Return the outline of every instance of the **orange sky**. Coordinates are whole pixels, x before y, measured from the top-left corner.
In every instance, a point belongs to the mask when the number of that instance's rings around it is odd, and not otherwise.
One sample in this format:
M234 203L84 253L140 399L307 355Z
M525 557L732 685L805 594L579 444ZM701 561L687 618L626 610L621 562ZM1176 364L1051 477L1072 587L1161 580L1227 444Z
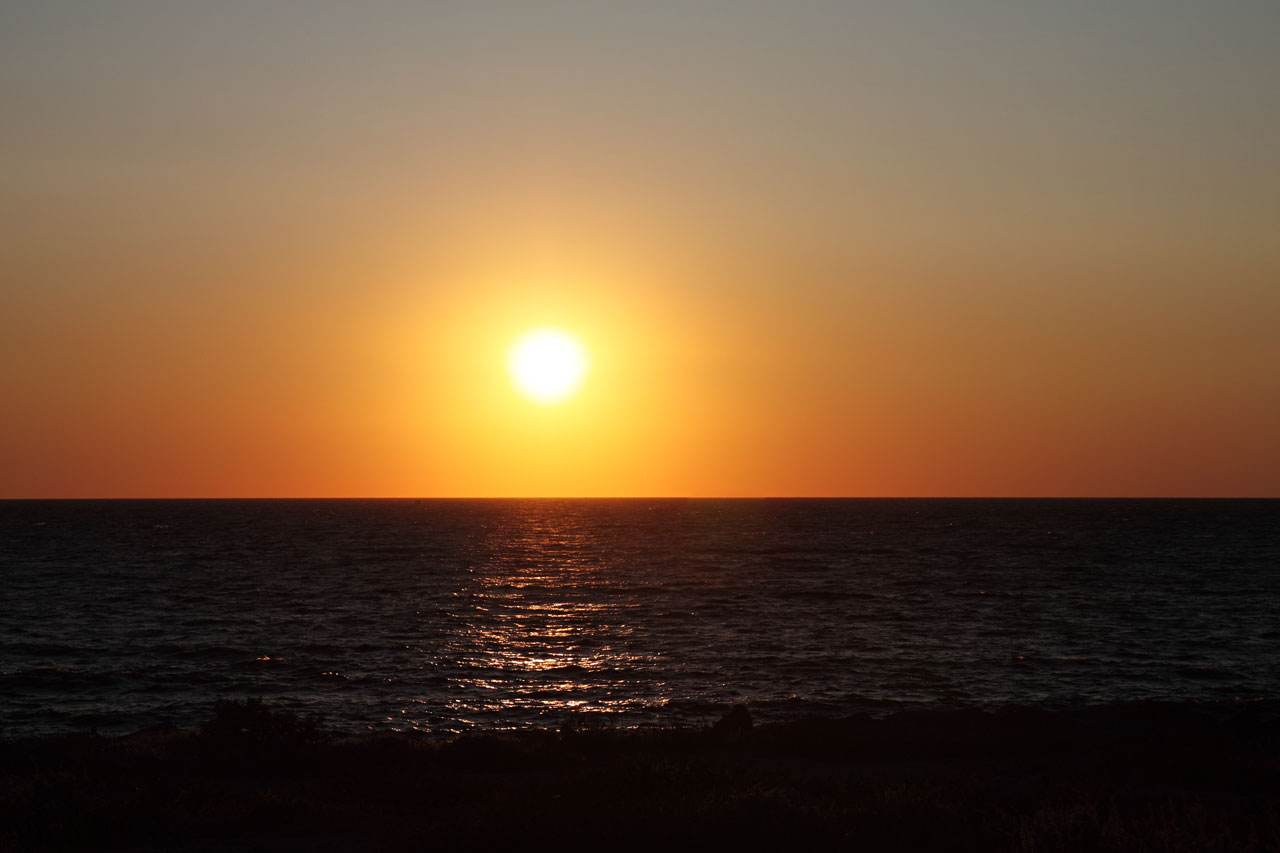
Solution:
M707 4L618 9L564 2L428 9L312 3L293 11L233 3L207 9L141 4L118 10L53 3L6 11L0 31L0 149L0 497L127 497L669 495L1280 496L1280 127L1274 96L1280 16L1256 3L1170 11L1037 9L1025 4ZM592 352L592 369L579 396L557 407L538 407L513 392L504 368L506 349L522 330L546 323L574 330Z

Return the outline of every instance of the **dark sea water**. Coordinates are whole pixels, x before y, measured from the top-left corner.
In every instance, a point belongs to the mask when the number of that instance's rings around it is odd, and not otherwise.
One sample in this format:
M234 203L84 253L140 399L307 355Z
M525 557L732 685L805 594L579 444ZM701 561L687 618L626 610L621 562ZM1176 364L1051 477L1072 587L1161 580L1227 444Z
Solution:
M339 729L413 729L446 734L476 728L559 726L573 713L602 712L617 725L706 723L735 703L746 703L758 719L1016 703L1061 707L1137 699L1224 700L1280 697L1280 501L1014 500L326 500L318 501L0 501L0 735L81 730L123 732L166 721L193 727L209 717L215 699L260 696L279 707L318 714Z

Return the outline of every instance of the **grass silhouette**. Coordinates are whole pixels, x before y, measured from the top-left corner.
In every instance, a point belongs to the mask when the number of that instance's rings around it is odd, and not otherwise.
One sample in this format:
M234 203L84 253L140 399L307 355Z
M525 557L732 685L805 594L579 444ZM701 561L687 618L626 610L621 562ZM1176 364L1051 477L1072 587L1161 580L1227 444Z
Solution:
M623 849L682 841L720 846L1009 851L1216 851L1280 848L1278 707L1269 703L1198 705L1145 703L1058 713L1032 709L903 713L887 718L814 719L753 727L744 709L705 729L622 730L601 719L569 718L559 730L467 735L447 740L395 733L342 736L316 721L251 701L218 703L211 719L196 733L161 727L117 738L79 735L0 741L0 849L413 850L450 844L587 843Z

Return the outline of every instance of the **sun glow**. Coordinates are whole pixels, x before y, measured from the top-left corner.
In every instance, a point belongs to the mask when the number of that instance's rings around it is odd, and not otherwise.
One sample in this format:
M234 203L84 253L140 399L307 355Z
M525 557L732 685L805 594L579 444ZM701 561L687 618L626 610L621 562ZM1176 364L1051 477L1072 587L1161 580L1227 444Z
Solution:
M576 336L555 327L539 327L526 332L517 339L510 349L507 362L514 386L522 395L535 402L548 405L563 402L575 394L581 385L587 371L588 360L585 348Z

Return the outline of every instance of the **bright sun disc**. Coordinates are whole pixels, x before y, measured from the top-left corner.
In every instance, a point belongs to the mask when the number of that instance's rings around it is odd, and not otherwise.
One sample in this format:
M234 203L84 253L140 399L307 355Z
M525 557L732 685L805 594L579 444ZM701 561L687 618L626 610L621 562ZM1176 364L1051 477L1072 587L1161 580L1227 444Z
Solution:
M587 369L586 350L578 339L570 333L553 327L541 327L527 331L516 340L509 353L508 366L514 385L523 395L536 402L546 404L562 402L574 394L581 385Z

